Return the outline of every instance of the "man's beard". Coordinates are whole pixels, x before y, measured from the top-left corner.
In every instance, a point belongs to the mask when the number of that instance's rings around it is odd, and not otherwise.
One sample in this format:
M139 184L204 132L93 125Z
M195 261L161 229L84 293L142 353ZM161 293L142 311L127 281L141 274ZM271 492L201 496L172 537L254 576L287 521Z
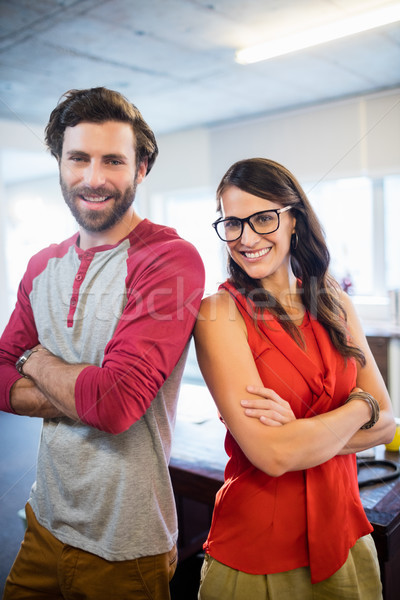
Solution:
M106 188L93 188L86 186L68 187L60 175L60 184L64 199L77 223L85 230L91 232L100 232L105 231L111 228L117 223L121 221L135 199L137 184L137 178L136 176L131 186L127 187L123 193L118 190L110 190ZM103 197L112 196L113 200L112 207L108 210L94 210L78 208L75 199L79 196L91 196L89 195L105 196Z

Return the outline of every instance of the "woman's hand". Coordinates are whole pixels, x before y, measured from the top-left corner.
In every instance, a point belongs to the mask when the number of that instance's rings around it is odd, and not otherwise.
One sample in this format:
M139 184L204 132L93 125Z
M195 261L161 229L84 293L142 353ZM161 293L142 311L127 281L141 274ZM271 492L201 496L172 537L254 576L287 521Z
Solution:
M273 426L280 426L292 421L297 420L288 402L282 399L277 393L270 389L256 386L247 386L247 391L251 393L263 397L263 400L257 399L251 400L247 399L241 401L241 405L245 408L245 415L254 418L258 418L262 424Z

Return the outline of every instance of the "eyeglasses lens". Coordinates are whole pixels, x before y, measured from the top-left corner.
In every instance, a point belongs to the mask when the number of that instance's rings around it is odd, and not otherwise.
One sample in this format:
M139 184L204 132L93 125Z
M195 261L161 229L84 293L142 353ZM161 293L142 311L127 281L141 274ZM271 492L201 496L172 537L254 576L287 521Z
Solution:
M232 241L239 238L242 232L242 224L240 220L234 219L228 219L217 224L218 234L223 240L228 241Z

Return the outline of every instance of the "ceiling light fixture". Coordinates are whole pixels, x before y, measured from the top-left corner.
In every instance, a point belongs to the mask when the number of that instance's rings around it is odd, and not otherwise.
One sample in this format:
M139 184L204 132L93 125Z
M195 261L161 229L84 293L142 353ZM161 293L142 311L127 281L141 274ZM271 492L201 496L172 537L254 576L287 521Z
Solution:
M366 31L389 24L396 22L400 20L400 3L338 21L316 28L302 31L289 36L285 36L271 41L237 51L235 59L239 64L248 64L265 60L315 46L321 44Z

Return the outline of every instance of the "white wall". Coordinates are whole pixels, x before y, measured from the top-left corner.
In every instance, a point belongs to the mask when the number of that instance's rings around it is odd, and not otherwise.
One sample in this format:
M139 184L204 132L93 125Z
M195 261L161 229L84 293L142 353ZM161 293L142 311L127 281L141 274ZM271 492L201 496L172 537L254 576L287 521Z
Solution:
M150 197L165 190L184 189L191 187L209 187L214 190L225 171L236 160L258 156L268 157L284 164L302 181L351 176L368 175L374 176L400 172L400 89L389 92L356 98L255 119L163 136L159 138L160 155L147 183L147 192Z
M35 125L31 125L23 122L0 121L0 150L7 149L17 149L25 151L36 151L41 152L45 150L44 141L44 133L43 129Z

